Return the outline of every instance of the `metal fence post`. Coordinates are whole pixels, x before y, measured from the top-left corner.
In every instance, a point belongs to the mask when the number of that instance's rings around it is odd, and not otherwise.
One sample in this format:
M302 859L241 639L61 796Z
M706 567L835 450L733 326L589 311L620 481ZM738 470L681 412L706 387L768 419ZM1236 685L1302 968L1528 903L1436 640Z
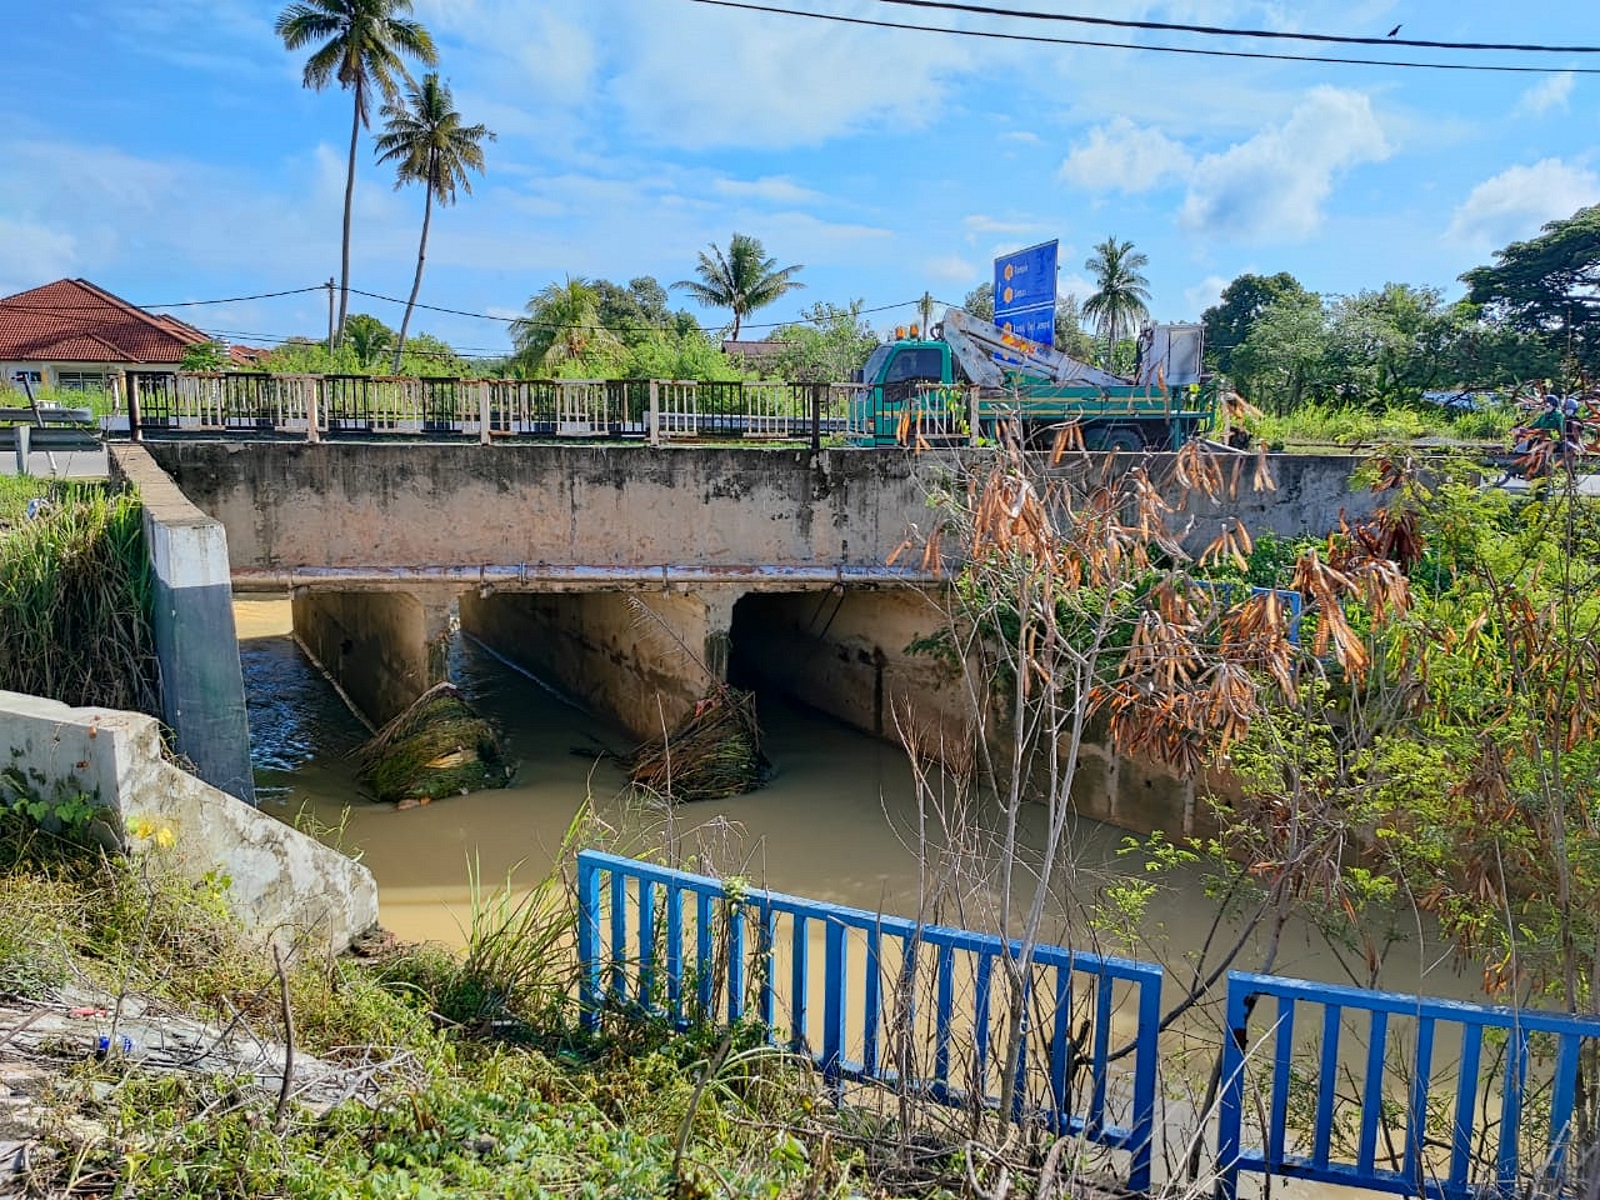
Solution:
M968 388L969 402L969 444L974 447L980 445L979 408L979 388L975 385Z
M815 383L809 384L811 400L811 450L814 455L820 452L822 399L826 385Z
M128 408L130 440L137 442L142 441L140 402L138 391L138 375L134 372L126 372L125 377Z
M478 407L480 428L479 433L479 443L486 445L491 444L491 390L488 381L479 381L476 386L479 402Z
M647 424L649 445L658 447L660 443L659 430L659 384L657 380L651 379L648 386L648 400L649 406Z
M598 1027L600 1018L601 988L599 913L600 905L599 869L586 850L578 855L578 949L580 968L580 1019L585 1028L592 1030Z
M1241 1149L1241 1127L1243 1114L1245 1053L1247 1044L1249 1008L1247 988L1230 975L1228 982L1217 1134L1217 1195L1220 1200L1236 1200L1238 1165Z

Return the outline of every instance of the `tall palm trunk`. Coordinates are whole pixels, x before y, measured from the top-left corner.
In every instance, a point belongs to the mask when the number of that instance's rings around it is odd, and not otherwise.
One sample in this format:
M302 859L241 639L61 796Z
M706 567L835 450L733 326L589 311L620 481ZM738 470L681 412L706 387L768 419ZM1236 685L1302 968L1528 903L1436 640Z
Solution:
M339 311L332 350L342 344L348 304L353 195L356 174L358 145L364 96L362 79L358 76L354 88L354 108L347 169L347 182L344 201L340 293Z
M393 361L393 374L399 375L401 371L401 362L410 319L418 296L423 275L431 215L431 210L434 190L432 185L433 171L430 170L428 184L425 189L425 208L418 254L418 261L413 284L398 335Z

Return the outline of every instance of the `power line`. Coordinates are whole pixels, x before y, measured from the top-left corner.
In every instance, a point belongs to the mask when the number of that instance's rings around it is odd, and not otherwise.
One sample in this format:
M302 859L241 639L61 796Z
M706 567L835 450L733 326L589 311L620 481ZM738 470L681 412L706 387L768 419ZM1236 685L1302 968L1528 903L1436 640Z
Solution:
M748 3L741 0L689 0L694 3L724 8L812 19L850 25L1014 42L1132 50L1202 57L1396 67L1400 68L1528 74L1564 74L1587 75L1600 74L1600 68L1576 68L1495 64L1451 63L1313 55L1306 55L1170 46L931 26L856 17Z
M1080 24L1095 26L1190 33L1203 35L1293 40L1336 44L1393 46L1470 51L1588 54L1600 53L1600 46L1463 42L1383 37L1366 37L1161 22L1022 10L944 0L879 0L884 3L911 7L957 11L976 14Z
M167 303L129 303L131 307L142 310L146 316L152 315L148 310L218 305L295 295L324 290L326 285L315 286L241 296ZM113 307L110 301L93 304L27 304L0 298L0 308L14 311L66 316L77 313L104 313L108 307Z

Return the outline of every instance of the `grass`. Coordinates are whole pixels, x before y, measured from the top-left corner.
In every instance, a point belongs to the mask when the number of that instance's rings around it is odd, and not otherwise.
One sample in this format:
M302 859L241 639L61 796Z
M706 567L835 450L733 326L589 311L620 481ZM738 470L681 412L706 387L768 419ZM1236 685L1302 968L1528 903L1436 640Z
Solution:
M1285 416L1264 414L1246 422L1251 434L1272 446L1292 449L1298 446L1336 445L1349 446L1407 442L1433 437L1464 441L1504 441L1519 418L1514 409L1492 408L1456 415L1434 406L1393 407L1377 413L1361 407L1306 403Z
M34 402L41 407L89 408L96 419L109 415L117 411L117 406L111 393L102 389L80 390L33 386L31 390ZM0 384L0 408L13 408L28 406L28 396L19 388Z
M34 499L47 497L51 491L51 481L35 476L20 476L0 475L0 538L3 538L8 529L21 523L24 519L28 503Z
M152 583L138 499L97 484L53 483L45 494L50 507L37 518L4 525L6 513L25 508L39 484L7 480L0 494L0 642L0 688L49 697L77 706L102 706L156 713L160 706L151 621Z
M431 688L356 753L361 778L378 800L385 802L415 800L425 803L446 796L507 786L512 771L493 726L475 712L459 690L446 682Z

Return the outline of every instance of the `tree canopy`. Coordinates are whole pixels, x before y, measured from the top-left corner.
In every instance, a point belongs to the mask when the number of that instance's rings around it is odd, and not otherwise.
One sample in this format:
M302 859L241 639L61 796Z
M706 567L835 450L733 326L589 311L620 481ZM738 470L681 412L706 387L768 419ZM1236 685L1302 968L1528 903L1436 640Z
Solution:
M1493 265L1475 268L1460 276L1468 288L1468 299L1516 330L1537 337L1589 377L1600 373L1600 204L1581 209L1571 217L1547 223L1537 237L1512 244L1495 253Z
M792 290L806 286L793 278L804 267L797 265L779 268L775 257L768 256L759 239L734 232L726 255L717 245L709 246L710 253L701 252L696 270L697 279L677 281L672 287L685 289L705 307L729 309L733 315L731 337L737 341L743 320L752 312L775 301Z
M1084 266L1094 275L1096 290L1082 306L1083 315L1094 320L1098 331L1105 339L1105 362L1109 367L1114 358L1116 342L1136 332L1140 322L1148 318L1148 280L1140 271L1148 264L1148 256L1135 249L1131 241L1119 241L1111 236L1095 247Z
M1281 300L1306 298L1309 294L1292 275L1285 271L1269 276L1248 273L1238 276L1224 289L1217 304L1205 310L1202 316L1207 356L1218 370L1226 374L1232 374L1232 357L1234 350L1244 342L1253 324L1271 304Z

